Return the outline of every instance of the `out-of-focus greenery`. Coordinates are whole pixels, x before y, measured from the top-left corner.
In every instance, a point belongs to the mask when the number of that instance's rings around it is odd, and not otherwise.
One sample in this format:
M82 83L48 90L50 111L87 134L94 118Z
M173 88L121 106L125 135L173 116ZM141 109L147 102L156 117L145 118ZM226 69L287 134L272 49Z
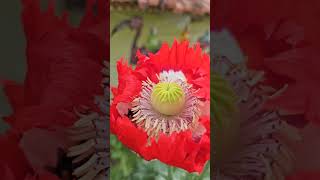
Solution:
M179 39L182 32L187 21L186 15L181 15L170 13L143 13L140 11L111 11L110 21L110 33L112 28L121 21L129 18L135 15L142 15L144 19L144 26L141 37L138 42L139 46L142 46L147 40L149 32L151 27L157 28L159 38L162 42L166 42L171 45L175 38ZM132 41L135 33L131 31L127 28L115 34L110 40L110 44L111 48L110 53L110 64L111 84L116 86L117 82L117 76L116 61L122 57L129 59L129 55ZM189 27L190 37L190 41L194 42L205 33L209 29L209 25L210 21L209 17L204 17L203 19L198 21L192 22Z
M210 162L207 163L204 169L202 174L199 175L195 173L188 173L187 171L177 168L169 166L156 160L150 161L146 161L144 160L121 144L114 135L111 135L110 143L111 145L111 179L118 180L179 180L210 180Z
M156 160L148 162L144 160L121 144L114 135L111 135L110 143L111 145L111 179L116 180L210 180L210 162L208 162L201 175L190 173L182 169L169 166ZM182 24L186 16L168 13L159 14L143 14L144 20L144 27L142 35L139 41L140 46L146 41L150 27L154 26L158 29L158 33L160 41L165 41L171 44L175 38L179 39L181 33L184 27L178 26ZM111 49L110 69L111 77L111 85L115 86L117 83L116 61L121 57L128 57L134 33L127 29L118 33L112 37L110 41ZM209 18L205 18L202 20L191 24L190 29L191 41L195 41L199 37L207 30L209 29ZM111 11L111 21L110 28L112 28L122 20L127 19L134 15L141 14L141 12L135 12L125 11L127 12Z

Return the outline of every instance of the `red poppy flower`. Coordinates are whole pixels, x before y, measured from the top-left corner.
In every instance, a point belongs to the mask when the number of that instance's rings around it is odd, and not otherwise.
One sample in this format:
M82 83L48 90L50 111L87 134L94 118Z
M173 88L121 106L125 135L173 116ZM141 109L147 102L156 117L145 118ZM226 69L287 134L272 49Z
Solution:
M121 142L147 160L157 159L167 164L185 169L190 172L201 172L205 163L209 160L210 148L210 121L208 115L203 115L201 111L201 103L209 100L209 56L202 53L199 45L194 48L189 46L188 42L178 43L176 40L171 48L165 43L156 54L151 54L147 57L139 53L137 55L139 59L137 67L133 69L124 63L122 58L118 63L117 67L119 76L118 83L118 88L113 88L114 98L111 107L110 124L111 128L111 132L115 134Z
M14 113L5 119L13 128L23 130L37 126L48 127L52 124L71 125L74 121L74 116L69 117L65 112L72 111L73 108L84 104L95 109L93 96L99 94L104 94L100 84L102 77L100 72L103 67L103 59L107 60L105 51L106 43L105 27L106 23L104 13L107 5L103 5L103 1L99 1L98 15L94 15L93 10L94 1L88 1L87 11L79 27L72 27L68 22L67 11L61 18L56 16L54 10L54 3L50 2L48 10L43 12L40 9L38 1L22 0L23 7L22 18L27 44L26 52L27 60L27 71L25 80L23 84L7 81L1 82L10 102L13 105Z

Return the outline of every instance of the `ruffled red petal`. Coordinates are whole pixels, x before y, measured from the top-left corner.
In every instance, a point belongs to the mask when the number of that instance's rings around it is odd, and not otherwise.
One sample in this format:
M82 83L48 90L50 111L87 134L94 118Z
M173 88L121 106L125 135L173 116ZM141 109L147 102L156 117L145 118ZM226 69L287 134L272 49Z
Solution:
M11 132L8 133L0 136L0 164L3 166L0 166L0 172L4 172L8 178L13 178L13 180L17 180L24 179L24 178L29 172L33 172L22 150L19 146L18 141L19 143L19 138L15 133Z
M123 59L121 59L117 64L117 69L119 74L118 77L118 88L113 88L112 91L115 92L113 102L114 100L114 103L122 102L126 102L127 103L132 101L135 96L139 94L141 87L141 81L134 75L134 71L125 63Z
M145 159L150 160L157 159L167 164L181 168L182 168L190 172L197 172L201 173L205 164L210 158L210 133L204 134L201 138L199 142L194 142L191 131L188 131L180 133L175 133L169 136L161 134L157 143L153 138L151 146L146 146L148 137L144 130L137 128L127 117L119 118L111 120L112 131L122 143ZM211 131L207 129L207 132Z
M11 106L15 107L14 111L15 110L22 108L24 105L25 100L24 99L24 89L23 85L16 83L16 82L4 80L3 82L0 82L0 86L2 86L5 94L7 96L8 100L11 105Z
M137 67L135 71L141 75L141 80L145 80L147 77L152 80L156 82L156 75L165 70L167 71L169 70L182 71L186 77L189 83L193 84L195 88L199 88L199 97L209 99L210 89L209 90L210 76L210 59L208 54L202 52L200 45L198 44L194 47L189 47L189 42L185 41L180 43L175 40L171 48L165 42L160 49L156 54L152 54L148 57L139 53L138 54L139 61Z

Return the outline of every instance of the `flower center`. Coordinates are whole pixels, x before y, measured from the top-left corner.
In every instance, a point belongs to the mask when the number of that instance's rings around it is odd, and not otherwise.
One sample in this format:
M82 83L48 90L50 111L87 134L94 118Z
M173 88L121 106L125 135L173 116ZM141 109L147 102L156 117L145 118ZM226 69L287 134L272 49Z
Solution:
M170 135L175 132L181 132L193 128L198 122L199 116L201 115L200 104L200 100L196 95L197 90L193 88L193 86L187 82L187 80L181 71L176 71L170 70L168 71L164 71L157 75L159 81L156 83L152 82L148 77L146 81L143 81L140 94L132 101L132 113L133 113L131 121L135 123L139 127L145 130L148 136L148 144L150 143L149 139L153 137L157 140L160 133Z
M163 114L168 116L175 115L179 114L183 108L185 103L185 95L183 90L181 86L176 83L170 82L160 82L154 86L151 97L152 105L154 109Z

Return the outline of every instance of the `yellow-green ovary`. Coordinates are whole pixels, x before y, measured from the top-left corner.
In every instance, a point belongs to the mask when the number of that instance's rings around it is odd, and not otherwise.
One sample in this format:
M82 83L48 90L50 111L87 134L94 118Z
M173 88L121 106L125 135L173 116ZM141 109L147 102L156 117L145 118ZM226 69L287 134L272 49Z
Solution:
M151 98L152 104L154 109L155 109L159 112L165 115L175 115L179 113L182 109L184 106L185 100L185 96L184 91L181 86L176 83L172 82L161 82L157 84L156 84L152 91Z

